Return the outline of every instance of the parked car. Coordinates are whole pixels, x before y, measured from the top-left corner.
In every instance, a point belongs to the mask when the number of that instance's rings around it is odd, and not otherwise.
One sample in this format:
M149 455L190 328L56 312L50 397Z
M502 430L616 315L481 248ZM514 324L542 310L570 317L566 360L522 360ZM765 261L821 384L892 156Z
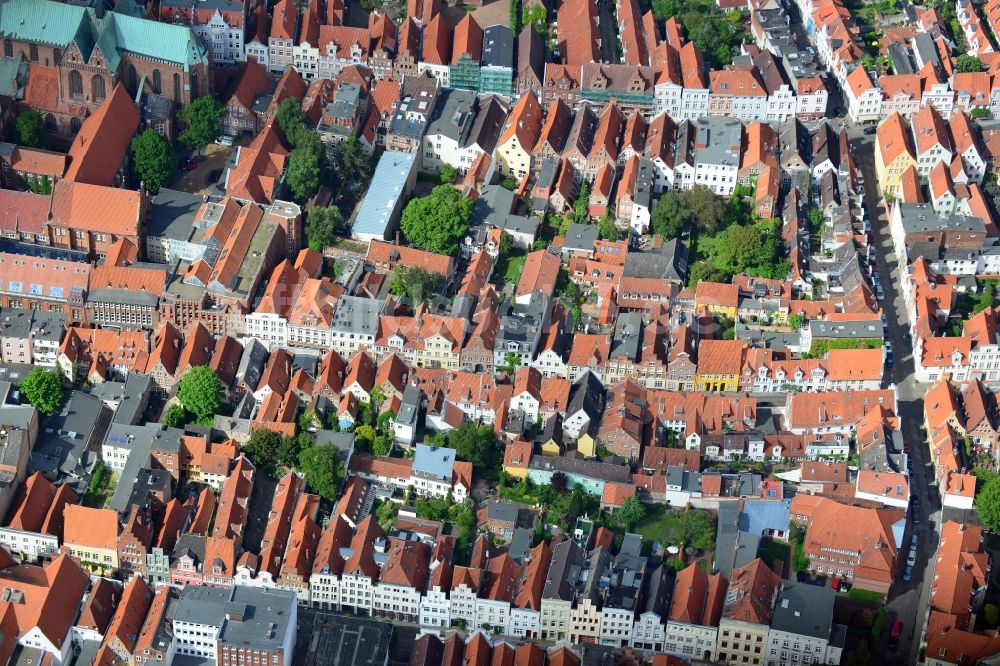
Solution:
M870 127L866 127L863 131L863 134L868 135L872 135L876 134L877 130L877 127L872 126L868 126Z
M184 161L181 165L181 169L186 172L194 171L198 166L197 162L193 159L189 159Z
M880 284L875 284L876 290L876 296L879 301L880 301L884 300L885 296L884 292Z
M234 139L232 136L227 134L223 134L216 138L215 143L228 147L232 147L234 143Z
M907 567L911 567L915 566L916 562L916 552L915 548L911 548L908 555L907 560Z
M915 549L917 547L918 543L918 538L916 534L913 534L911 538L911 549Z
M908 582L911 580L913 567L908 565L905 569L903 576L903 581Z

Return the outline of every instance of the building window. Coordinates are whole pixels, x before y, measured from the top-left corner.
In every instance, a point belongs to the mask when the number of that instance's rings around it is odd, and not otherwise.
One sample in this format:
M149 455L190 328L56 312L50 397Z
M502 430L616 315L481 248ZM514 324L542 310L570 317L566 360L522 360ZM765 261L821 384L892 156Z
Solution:
M104 100L106 96L105 79L100 75L94 75L92 78L92 95L95 102Z
M78 117L73 117L70 122L71 132L75 135L80 129L82 125L82 120Z
M176 103L181 103L181 94L180 75L177 73L173 73L173 96Z
M161 75L159 69L154 69L152 77L153 84L153 90L155 94L161 94Z
M56 120L53 114L50 113L45 116L44 120L46 131L51 132L57 132L57 125Z
M38 62L39 58L37 46L34 44L29 45L30 60L33 62Z
M8 58L13 58L13 45L11 39L5 39L4 42L4 56Z
M71 70L69 76L70 92L70 96L78 98L83 96L83 92L82 77L79 71L75 70Z

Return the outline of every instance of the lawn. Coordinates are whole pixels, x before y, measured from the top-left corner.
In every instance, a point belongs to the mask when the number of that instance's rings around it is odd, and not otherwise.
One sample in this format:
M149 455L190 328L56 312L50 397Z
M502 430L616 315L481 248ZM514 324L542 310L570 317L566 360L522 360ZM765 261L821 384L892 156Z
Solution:
M498 287L502 288L504 284L511 283L516 283L520 278L526 258L526 252L519 249L511 249L499 256L493 273L494 279L499 282Z
M104 508L112 496L115 489L117 480L114 474L103 465L103 463L99 463L93 470L91 479L82 501L82 505L92 508Z
M702 510L692 509L685 511L672 510L662 504L646 505L646 516L632 531L641 535L646 542L659 541L666 547L670 545L679 546L683 543L703 551L711 549L715 540L715 531L714 522L710 514Z

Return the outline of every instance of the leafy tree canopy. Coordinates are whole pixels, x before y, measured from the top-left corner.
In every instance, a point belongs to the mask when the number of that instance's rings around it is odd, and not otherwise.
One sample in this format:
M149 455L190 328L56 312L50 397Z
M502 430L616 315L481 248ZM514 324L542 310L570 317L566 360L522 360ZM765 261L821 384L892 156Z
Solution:
M389 286L389 292L397 296L410 298L415 302L428 301L440 293L440 288L444 277L437 273L418 267L411 268L403 266L397 266L393 273Z
M337 233L343 230L344 220L340 210L336 205L327 207L311 206L307 208L305 234L309 248L317 252L323 252L324 248L333 245L336 240Z
M36 365L20 383L19 390L26 400L43 416L49 415L58 410L62 400L62 378L58 372L46 370Z
M474 202L450 186L438 185L429 195L411 200L403 211L401 222L401 228L408 241L418 247L441 254L450 255L456 251L459 241L466 231Z
M132 167L136 177L144 183L147 190L154 195L169 181L177 166L176 156L169 142L152 128L146 130L131 141L132 161Z
M963 54L958 56L956 63L956 71L962 73L972 73L984 71L985 67L983 62L978 57L966 54Z
M197 149L202 149L215 139L221 133L221 119L226 115L226 111L219 101L209 94L198 98L180 109L179 116L186 127L177 138L184 144Z
M277 462L279 449L283 439L281 435L273 431L265 429L258 429L253 432L241 448L242 453L257 467L263 469L273 468Z
M333 445L324 444L310 447L305 449L300 453L298 470L302 472L309 488L315 493L328 500L333 500L337 499L345 474L343 464L340 458L338 450Z
M218 413L221 402L223 386L215 371L207 366L195 366L182 377L178 390L177 397L182 405L199 419L211 417Z
M28 109L19 114L16 118L14 124L14 140L20 145L38 148L44 147L45 143L45 136L42 115L36 110L32 109Z

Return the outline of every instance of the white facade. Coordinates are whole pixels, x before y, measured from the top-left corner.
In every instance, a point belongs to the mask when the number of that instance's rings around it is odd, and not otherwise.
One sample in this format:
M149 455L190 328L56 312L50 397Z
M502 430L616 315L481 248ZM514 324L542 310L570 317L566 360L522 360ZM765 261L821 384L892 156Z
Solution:
M420 603L419 622L421 627L444 629L451 626L451 610L447 592L436 586L421 597ZM433 562L431 566L440 566L440 562Z
M598 639L599 644L614 647L627 647L632 636L634 620L634 610L611 608L606 606L602 609Z
M643 612L633 624L632 633L629 643L631 647L648 652L664 652L665 628L659 615L653 612Z
M192 26L193 31L201 37L212 52L212 58L215 63L223 63L230 64L243 61L246 54L244 48L244 30L242 26L230 26L217 9L206 24L196 24Z
M718 195L729 196L733 193L736 184L738 169L738 164L716 164L697 162L695 166L695 184L706 186Z
M671 621L666 624L663 652L692 659L701 659L714 662L716 658L716 652L718 633L717 627L704 626Z
M287 319L276 314L265 312L255 312L245 316L245 336L261 341L269 350L289 346L289 329Z
M510 622L510 635L523 638L533 638L539 636L540 628L540 615L539 611L526 608L512 608Z
M772 629L768 634L768 641L766 659L766 664L792 664L796 663L809 664L840 664L842 648L830 646L827 639L808 636Z
M255 40L244 45L244 59L248 60L253 57L260 64L266 68L269 68L268 48L268 44Z
M59 548L58 538L54 535L37 533L15 529L11 527L1 527L0 532L0 543L16 554L28 561L33 561L58 552Z
M531 362L531 366L538 370L544 378L560 377L563 378L568 378L568 368L566 363L561 356L551 349L546 349L537 355L535 359Z
M174 633L174 642L176 646L177 654L205 659L210 659L214 662L217 657L217 647L218 627L214 625L187 622L174 619L173 623Z

